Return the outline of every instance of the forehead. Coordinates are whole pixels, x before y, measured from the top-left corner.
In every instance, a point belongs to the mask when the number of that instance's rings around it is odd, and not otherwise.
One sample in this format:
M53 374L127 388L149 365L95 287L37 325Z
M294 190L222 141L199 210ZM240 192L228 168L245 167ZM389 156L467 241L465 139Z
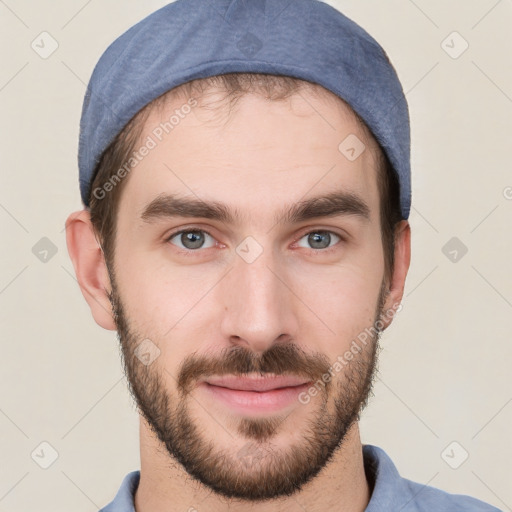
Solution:
M319 86L300 90L283 100L269 100L258 94L248 93L240 97L236 103L227 102L225 92L214 88L200 95L187 94L182 91L178 94L169 94L147 113L136 148L152 147L132 170L122 196L120 212L141 213L144 206L162 192L192 195L231 204L238 210L260 208L264 204L271 208L311 195L342 189L366 198L372 211L378 198L376 171L376 142L358 121L349 106L327 90Z

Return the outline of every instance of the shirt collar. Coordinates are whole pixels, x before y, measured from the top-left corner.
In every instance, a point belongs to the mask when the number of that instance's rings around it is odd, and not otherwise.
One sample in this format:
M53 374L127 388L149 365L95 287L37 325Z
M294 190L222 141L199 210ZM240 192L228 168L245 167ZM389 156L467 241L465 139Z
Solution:
M383 510L402 510L415 499L415 495L413 495L406 479L402 478L393 462L384 450L376 446L370 445L363 445L363 453L366 476L371 488L373 486L371 497L365 512L380 512Z

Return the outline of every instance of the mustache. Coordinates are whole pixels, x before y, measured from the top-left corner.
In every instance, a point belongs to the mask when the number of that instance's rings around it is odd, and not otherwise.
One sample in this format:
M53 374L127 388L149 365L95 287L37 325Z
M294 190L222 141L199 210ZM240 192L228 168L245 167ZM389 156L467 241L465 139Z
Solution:
M287 344L275 344L262 354L258 354L240 346L224 349L219 357L199 356L195 353L186 357L180 366L177 381L178 390L184 395L188 394L199 379L214 375L218 376L227 375L245 376L252 373L283 375L292 375L305 378L314 381L321 379L323 374L327 373L331 365L324 353L307 354L298 346L289 343Z

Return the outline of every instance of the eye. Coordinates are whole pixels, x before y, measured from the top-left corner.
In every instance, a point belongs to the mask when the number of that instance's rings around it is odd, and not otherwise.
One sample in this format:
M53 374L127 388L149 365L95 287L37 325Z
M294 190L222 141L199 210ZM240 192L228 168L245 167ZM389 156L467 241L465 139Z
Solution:
M309 248L316 249L326 249L332 247L330 244L333 240L333 237L339 241L343 239L340 236L330 231L324 230L316 230L308 233L301 238L298 243L299 246L304 247L304 245L300 245L300 241L306 238L306 243L310 244ZM336 240L333 241L336 242Z
M166 240L182 249L188 250L192 250L204 248L209 248L204 246L206 238L210 238L214 243L208 247L212 247L216 244L213 238L210 234L203 230L193 229L186 230L182 230L172 234ZM176 242L173 242L173 239L176 239Z

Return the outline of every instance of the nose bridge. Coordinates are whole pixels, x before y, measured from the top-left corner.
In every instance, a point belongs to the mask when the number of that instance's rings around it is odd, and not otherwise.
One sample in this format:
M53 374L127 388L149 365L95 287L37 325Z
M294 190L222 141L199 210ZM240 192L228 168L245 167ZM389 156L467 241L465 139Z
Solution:
M294 336L297 323L294 312L293 295L283 282L283 277L279 278L279 263L277 255L271 248L265 249L253 240L245 240L237 248L232 270L229 274L224 286L222 295L224 304L223 334L231 339L249 345L253 350L262 351L267 350L281 335Z

